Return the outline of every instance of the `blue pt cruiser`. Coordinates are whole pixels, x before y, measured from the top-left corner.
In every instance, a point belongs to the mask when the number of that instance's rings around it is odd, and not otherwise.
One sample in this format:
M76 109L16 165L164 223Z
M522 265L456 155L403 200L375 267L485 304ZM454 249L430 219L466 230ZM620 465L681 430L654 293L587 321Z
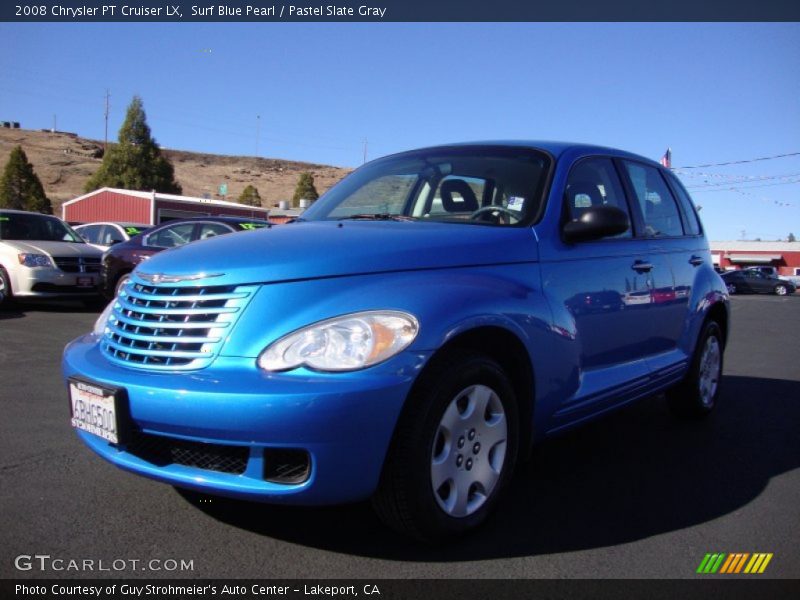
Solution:
M707 240L690 197L673 173L650 160L614 149L563 143L489 142L427 148L384 157L355 170L291 224L198 242L157 255L140 266L87 334L67 345L62 363L70 398L72 426L90 449L122 469L187 489L245 499L298 504L332 504L371 498L378 513L390 525L417 538L432 540L468 530L482 522L495 507L514 470L537 441L664 389L673 412L684 417L705 417L717 401L729 320L728 291L712 266Z

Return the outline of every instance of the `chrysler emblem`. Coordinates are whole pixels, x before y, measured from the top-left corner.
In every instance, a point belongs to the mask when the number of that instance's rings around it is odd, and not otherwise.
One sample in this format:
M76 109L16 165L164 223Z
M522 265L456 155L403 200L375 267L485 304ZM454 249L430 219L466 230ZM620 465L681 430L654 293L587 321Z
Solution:
M171 275L163 273L151 273L137 272L136 275L140 278L152 284L169 283L175 283L223 276L225 273L213 273L209 274L205 273L200 273L189 275Z

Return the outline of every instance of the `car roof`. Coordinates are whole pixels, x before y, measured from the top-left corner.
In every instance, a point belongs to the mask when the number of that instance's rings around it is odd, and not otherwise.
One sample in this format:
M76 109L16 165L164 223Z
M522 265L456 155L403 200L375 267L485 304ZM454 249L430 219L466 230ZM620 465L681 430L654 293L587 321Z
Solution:
M117 225L123 227L149 228L152 226L143 223L127 222L104 221L94 222L82 223L73 227L77 229L91 225Z
M190 217L178 219L174 219L161 223L152 227L160 227L166 225L188 222L208 221L217 222L238 224L239 223L256 222L268 224L270 223L263 219L227 216L203 216L199 217Z
M36 215L46 217L55 218L60 220L58 216L47 214L41 213L33 211L27 211L14 209L0 208L0 213L11 213L15 214Z
M445 151L449 149L456 149L466 147L490 147L513 148L524 148L543 151L556 159L567 152L589 155L597 154L602 155L611 155L641 160L657 165L660 164L647 157L616 148L593 144L561 141L535 140L489 140L485 141L462 142L425 147L401 152L390 156L397 156L433 151Z

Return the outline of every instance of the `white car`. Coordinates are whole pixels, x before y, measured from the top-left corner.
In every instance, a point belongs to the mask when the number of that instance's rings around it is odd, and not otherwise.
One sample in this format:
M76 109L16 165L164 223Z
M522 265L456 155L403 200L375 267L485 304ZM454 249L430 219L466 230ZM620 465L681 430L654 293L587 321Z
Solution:
M95 222L73 226L74 230L79 233L82 238L90 244L102 251L108 250L113 244L124 242L148 229L150 225L136 223L118 222Z
M55 217L37 213L6 209L0 209L0 304L16 298L74 297L92 299L97 297L100 277L101 251L88 244L63 221Z

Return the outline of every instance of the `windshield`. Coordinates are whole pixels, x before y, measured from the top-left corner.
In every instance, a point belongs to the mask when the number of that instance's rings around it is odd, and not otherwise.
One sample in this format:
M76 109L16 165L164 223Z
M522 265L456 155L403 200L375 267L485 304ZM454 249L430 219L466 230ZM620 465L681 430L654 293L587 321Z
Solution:
M510 226L527 224L538 214L550 161L546 154L525 148L464 146L444 149L440 148L396 155L372 162L358 169L330 190L302 215L302 220L410 220Z
M67 225L59 219L51 216L28 213L0 212L0 240L35 241L59 241L77 243L84 243L83 239Z

